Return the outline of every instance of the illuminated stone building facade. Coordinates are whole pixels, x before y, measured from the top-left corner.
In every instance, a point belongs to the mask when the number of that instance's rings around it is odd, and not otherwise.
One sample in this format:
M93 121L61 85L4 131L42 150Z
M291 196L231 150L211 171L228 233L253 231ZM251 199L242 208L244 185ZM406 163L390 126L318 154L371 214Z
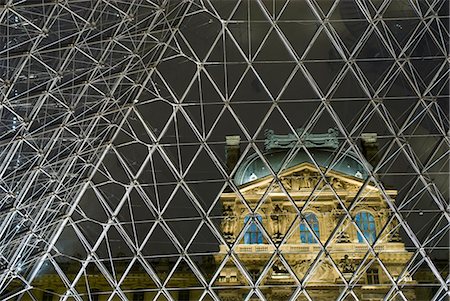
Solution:
M395 280L405 285L415 283L403 270L413 254L406 250L385 199L395 200L396 190L385 190L385 194L368 180L366 170L357 158L351 152L340 158L333 158L333 150L339 145L333 129L326 134L307 136L303 142L308 147L306 151L301 149L292 156L292 147L296 140L292 135L282 136L267 132L265 162L256 154L246 159L236 171L235 181L239 188L238 192L224 192L221 197L224 213L222 229L230 247L247 269L247 276L230 261L220 273L221 284L235 289L224 290L221 295L224 300L241 300L249 291L244 288L251 280L258 285L267 300L288 300L299 286L305 286L311 300L334 300L347 294L343 288L346 281L354 286L355 297L349 294L347 300L382 300ZM221 255L216 256L217 264L221 262L227 252L227 247L221 245ZM414 301L414 290L408 290L407 298ZM297 300L308 300L305 295ZM255 292L254 299L259 299Z

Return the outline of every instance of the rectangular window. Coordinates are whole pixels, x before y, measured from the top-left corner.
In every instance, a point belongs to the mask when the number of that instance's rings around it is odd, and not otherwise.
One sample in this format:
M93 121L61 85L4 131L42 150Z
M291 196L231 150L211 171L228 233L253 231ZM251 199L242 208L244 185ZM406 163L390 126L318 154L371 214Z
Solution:
M254 222L252 222L246 232L244 236L244 243L247 244L262 244L263 242L263 236L261 231L258 227ZM259 214L255 217L257 218L259 222L262 222L262 218ZM246 223L250 218L251 217L247 215L244 219L244 223Z
M135 292L133 295L133 301L144 301L144 292Z
M190 291L188 290L181 290L180 292L179 290L178 297L178 301L189 301L190 299Z
M376 268L370 268L372 269L368 269L366 273L367 279L367 284L379 284L379 280L378 269Z
M302 243L317 243L317 240L309 230L304 221L300 225L300 239ZM305 216L306 221L317 236L320 237L319 224L318 220L315 214L311 213L306 213Z

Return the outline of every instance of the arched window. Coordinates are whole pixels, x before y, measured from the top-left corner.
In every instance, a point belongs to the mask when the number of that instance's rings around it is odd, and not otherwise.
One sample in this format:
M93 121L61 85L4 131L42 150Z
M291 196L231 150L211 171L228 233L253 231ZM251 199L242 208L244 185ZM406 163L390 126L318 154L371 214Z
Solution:
M263 242L263 237L261 232L257 225L253 222L252 221L244 236L244 243L247 244L262 244ZM244 219L244 224L251 218L248 214ZM262 222L262 218L260 215L256 215L256 218L261 222Z
M317 243L317 240L309 230L307 226L303 221L300 225L300 239L302 243ZM317 218L315 214L311 213L305 213L305 218L311 228L317 236L318 237L320 236L319 225L318 219Z
M364 211L363 211L356 214L355 219L356 223L364 235L368 242L372 244L376 239L376 230L375 221L373 215L368 212ZM360 233L358 231L358 241L360 242L364 242L364 240Z

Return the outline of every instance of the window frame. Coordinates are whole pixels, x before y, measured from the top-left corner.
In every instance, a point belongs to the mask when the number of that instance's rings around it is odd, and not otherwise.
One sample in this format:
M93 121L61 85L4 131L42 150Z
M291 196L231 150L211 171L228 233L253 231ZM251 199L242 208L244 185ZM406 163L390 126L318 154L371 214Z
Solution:
M244 244L263 244L263 237L262 232L254 220L252 220L244 235ZM262 222L262 216L258 214L256 214L254 219L258 219L261 224ZM251 220L251 215L246 215L244 218L244 223L245 225L250 218Z
M368 268L366 272L366 283L369 285L373 285L380 284L379 277L379 272L378 268Z
M299 228L300 232L300 242L302 243L311 244L318 243L318 241L317 240L309 230L303 220L300 224ZM319 239L320 239L320 225L319 220L314 212L308 212L304 215L306 221Z
M355 221L360 230L363 234L367 241L371 244L372 244L376 241L377 237L377 231L375 218L373 214L371 212L367 211L359 211L355 216ZM363 237L359 231L357 231L357 235L358 241L359 243L363 243L364 241Z

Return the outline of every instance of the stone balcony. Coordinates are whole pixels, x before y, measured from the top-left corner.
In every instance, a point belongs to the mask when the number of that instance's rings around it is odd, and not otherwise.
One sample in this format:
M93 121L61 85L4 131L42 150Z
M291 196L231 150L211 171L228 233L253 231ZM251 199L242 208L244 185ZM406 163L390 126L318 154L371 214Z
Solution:
M329 253L361 254L362 255L366 254L369 249L365 244L353 243L340 243L331 245L327 249ZM321 248L319 244L286 244L280 247L280 251L284 254L317 254ZM266 244L240 244L235 248L235 252L239 254L251 254L272 253L276 250L272 245ZM374 246L374 251L379 254L402 254L407 252L403 243L382 243ZM225 246L220 246L220 253L226 253L226 249Z

